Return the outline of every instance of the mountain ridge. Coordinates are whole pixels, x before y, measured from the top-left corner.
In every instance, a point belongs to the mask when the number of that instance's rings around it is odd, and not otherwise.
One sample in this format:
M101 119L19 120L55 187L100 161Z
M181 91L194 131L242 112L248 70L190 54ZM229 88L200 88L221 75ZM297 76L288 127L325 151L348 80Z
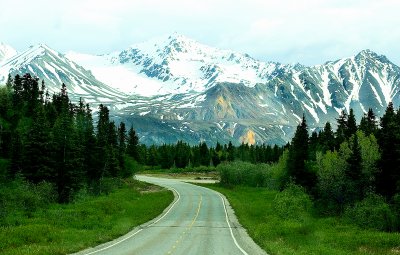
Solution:
M51 65L67 76L74 85L70 93L74 94L83 87L91 98L89 102L108 102L116 119L124 121L137 127L142 143L169 143L183 138L193 144L203 141L211 143L232 141L237 144L243 142L285 144L290 138L304 113L311 130L318 130L328 121L334 124L340 112L353 108L359 119L371 107L378 116L382 115L389 101L393 101L397 108L400 102L400 68L385 57L370 50L364 50L350 57L324 63L320 65L306 66L299 64L289 65L273 62L261 62L247 55L227 50L222 50L201 44L189 38L175 34L145 43L132 45L125 50L96 56L70 52L65 54L49 51L53 58L48 57L46 62L30 61L33 66ZM82 67L81 72L92 82L80 83L75 82L77 74L69 69L78 69L75 65ZM87 88L103 87L107 100L100 100L103 96L91 96L99 91ZM1 74L7 64L0 66Z

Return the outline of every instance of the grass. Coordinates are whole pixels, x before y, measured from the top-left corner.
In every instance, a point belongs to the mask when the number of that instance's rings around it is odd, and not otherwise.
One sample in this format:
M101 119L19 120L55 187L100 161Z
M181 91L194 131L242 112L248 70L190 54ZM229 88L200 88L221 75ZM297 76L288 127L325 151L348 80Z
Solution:
M0 227L0 254L65 254L74 252L112 240L130 231L135 227L152 219L159 215L173 200L173 193L149 184L132 181L108 195L97 197L89 197L68 205L51 204L48 208L36 211L31 215L27 216L21 215L15 215L15 225Z
M282 219L278 214L274 208L274 200L279 192L261 188L242 187L238 186L230 189L211 184L202 185L218 191L225 195L234 209L237 216L240 222L247 230L249 234L267 253L272 255L301 254L322 254L326 255L335 254L345 255L350 254L400 254L400 233L389 233L370 230L364 230L352 225L337 217L320 217L312 215L298 219Z

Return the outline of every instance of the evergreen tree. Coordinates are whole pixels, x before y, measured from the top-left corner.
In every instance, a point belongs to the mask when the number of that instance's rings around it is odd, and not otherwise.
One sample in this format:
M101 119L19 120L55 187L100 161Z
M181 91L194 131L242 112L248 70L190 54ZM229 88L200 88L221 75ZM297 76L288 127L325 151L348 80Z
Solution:
M234 161L235 157L235 150L231 141L230 140L227 148L227 160L231 162Z
M109 134L110 128L109 115L109 111L107 107L100 103L99 108L99 118L97 126L97 138L98 144L99 146L104 148L108 143L110 139Z
M141 162L139 152L138 145L139 147L139 139L136 134L135 130L134 130L132 125L130 129L128 132L127 144L126 153L138 162L140 163ZM144 153L143 155L145 155Z
M400 135L400 130L399 126L396 122L396 114L394 110L393 104L390 102L380 122L381 129L378 132L378 140L381 151L381 159L379 165L381 171L377 173L376 180L377 178L377 189L380 193L390 199L396 192L399 179L400 167L400 155L399 151L400 141L399 133Z
M78 136L71 116L67 105L64 105L64 109L55 122L53 129L53 151L56 164L57 173L56 176L56 182L58 194L58 199L60 203L64 203L69 202L74 192L78 191L82 185L84 180L83 161L84 161L83 152L81 145L81 141L78 140Z
M345 132L346 138L347 139L348 139L352 136L357 132L357 125L353 109L350 109L350 110L347 121L347 128Z
M199 146L200 158L200 165L207 166L209 166L211 158L210 155L209 150L206 143L205 142L201 142Z
M147 155L147 159L146 164L149 166L153 167L158 165L158 158L159 158L157 149L155 145L151 145L149 149L148 150Z
M305 163L308 157L309 149L309 139L306 121L303 114L302 122L298 125L293 139L290 148L288 158L287 167L288 175L298 184L310 189L314 186L315 178L314 174L309 171L306 167Z
M363 116L360 122L359 129L367 136L369 136L371 134L377 135L377 129L378 131L376 117L372 109L370 108L369 107L368 113Z
M348 167L345 172L346 177L348 180L349 185L348 190L351 194L350 199L352 202L360 200L362 197L362 188L361 184L362 176L362 164L361 149L359 144L357 135L353 135L350 149L351 149L350 157L347 159Z
M334 150L335 142L334 132L333 131L330 122L326 122L325 126L320 138L322 145L322 150L324 153L329 150L332 151Z
M51 158L51 154L52 150L50 142L50 131L44 116L43 109L42 107L37 107L34 112L32 123L26 135L25 142L23 146L22 157L23 175L29 180L35 183L46 180L54 181L53 163Z
M86 104L84 115L85 115L84 122L84 141L83 139L84 145L84 168L86 172L87 183L92 187L96 187L99 185L99 181L101 176L101 172L100 170L102 166L100 161L98 155L100 155L99 148L97 145L97 141L94 132L94 128L91 109L90 110L89 104Z
M175 155L174 159L175 165L177 168L184 168L188 165L190 158L190 146L182 141L178 141L177 145L175 147Z
M347 123L348 117L345 111L343 110L337 120L336 140L336 144L335 148L338 149L339 149L341 144L346 140L347 136Z
M164 144L159 148L159 150L160 164L162 169L169 169L173 166L175 157L174 152L175 151L173 146Z
M123 122L121 122L118 129L118 153L117 157L118 157L120 171L125 169L125 163L124 156L126 152L126 140L127 140L125 123Z

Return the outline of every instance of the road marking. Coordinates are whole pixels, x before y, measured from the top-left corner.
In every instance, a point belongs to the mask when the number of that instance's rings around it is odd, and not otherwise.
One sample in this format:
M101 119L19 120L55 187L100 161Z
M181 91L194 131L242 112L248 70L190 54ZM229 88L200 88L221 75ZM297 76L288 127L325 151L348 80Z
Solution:
M233 239L235 244L238 248L244 255L248 255L248 253L241 248L233 234L233 232L230 224L228 218L228 216L225 203L224 200L224 199L221 194L220 194L216 192L214 193L217 193L219 195L222 201L225 213L226 219L226 221L228 225L230 232L231 235Z
M227 224L230 231L230 233L233 239L235 244L240 251L245 255L249 255L248 254L238 243L235 237L234 236L231 225L230 225L226 208L226 204L225 204L223 196L218 192L205 187L194 185L200 188L205 189L205 190L213 192L219 196L221 196L220 197L222 201L225 213L226 219Z
M195 222L198 217L201 208L202 200L202 195L200 195L200 199L197 210L196 214L190 225L187 228L187 232L190 231ZM176 244L178 244L186 233L186 231L183 231L183 233L180 237L176 242ZM177 245L173 245L171 250L166 253L168 254L172 254L172 253L176 248Z
M97 253L103 251L112 247L123 242L141 232L144 228L141 228L141 229L119 241L110 245L98 250L87 253L84 255L89 255ZM149 227L157 223L165 217L172 209L175 205L180 199L181 196L180 196L179 192L175 189L174 188L165 186L166 187L171 190L172 190L176 193L178 197L177 199L165 213L163 216L162 216L157 220L145 227Z

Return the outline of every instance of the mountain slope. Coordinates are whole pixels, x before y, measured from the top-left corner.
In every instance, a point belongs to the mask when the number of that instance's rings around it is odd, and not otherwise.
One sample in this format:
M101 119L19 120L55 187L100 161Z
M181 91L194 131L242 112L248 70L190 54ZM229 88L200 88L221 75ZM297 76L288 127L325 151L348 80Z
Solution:
M93 56L71 52L67 54L69 58L91 69L95 76L104 82L127 93L148 96L185 93L202 92L219 82L242 83L248 86L252 86L274 76L276 70L286 66L271 62L266 63L258 61L245 54L236 53L232 51L222 50L210 47L178 34L174 34L166 38L159 38L143 43L134 45L123 51L100 56ZM123 82L119 80L123 76Z
M43 44L39 44L31 47L27 50L5 61L0 67L0 82L4 83L9 73L13 76L17 74L31 73L31 75L38 77L45 82L46 87L50 93L56 93L60 91L62 82L67 85L68 92L73 100L77 100L83 96L87 102L95 103L104 102L117 102L127 100L124 94L102 83L95 78L90 71L85 70L85 69L54 50Z
M0 66L1 64L1 63L14 56L17 54L17 51L10 46L3 43L0 43Z

